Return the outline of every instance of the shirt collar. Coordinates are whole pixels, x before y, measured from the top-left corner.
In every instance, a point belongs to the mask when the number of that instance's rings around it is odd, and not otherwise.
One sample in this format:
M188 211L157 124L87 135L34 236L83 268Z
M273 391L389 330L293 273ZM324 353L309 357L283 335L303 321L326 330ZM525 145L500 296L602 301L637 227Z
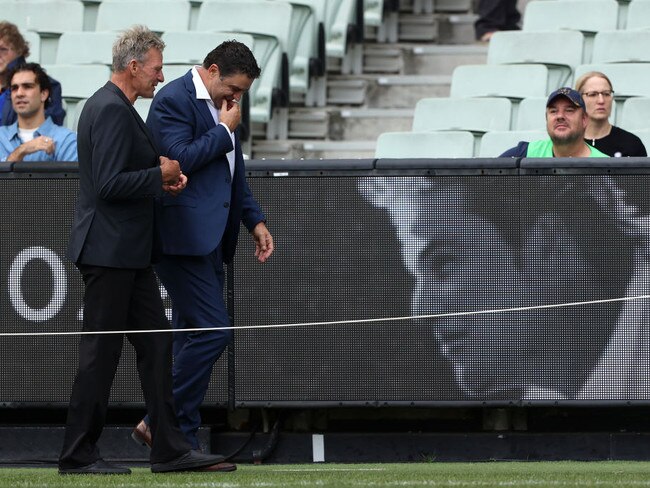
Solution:
M36 137L40 135L51 135L55 126L50 116L48 116L42 124L35 130L34 135ZM14 137L18 137L18 121L14 122L14 123L7 127L7 129L12 138Z
M205 100L209 102L212 102L211 98L205 85L198 72L199 65L192 68L192 80L195 87L196 95L197 100Z

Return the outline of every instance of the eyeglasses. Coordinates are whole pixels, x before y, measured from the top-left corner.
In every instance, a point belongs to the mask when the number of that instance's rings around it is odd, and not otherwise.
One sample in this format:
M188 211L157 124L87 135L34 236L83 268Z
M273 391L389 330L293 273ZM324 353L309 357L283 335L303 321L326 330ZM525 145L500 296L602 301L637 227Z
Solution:
M2 47L0 47L0 55L4 55L8 53L8 52L13 50L12 48Z
M599 96L603 96L603 98L609 98L613 96L614 92L613 90L607 90L603 91L596 91L584 92L581 94L585 97L590 98L596 98Z

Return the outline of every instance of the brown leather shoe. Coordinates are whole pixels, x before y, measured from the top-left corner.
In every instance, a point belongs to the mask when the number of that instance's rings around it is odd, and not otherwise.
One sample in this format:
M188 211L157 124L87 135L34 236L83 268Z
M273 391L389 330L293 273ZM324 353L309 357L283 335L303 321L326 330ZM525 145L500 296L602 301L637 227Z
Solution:
M197 469L197 471L206 472L231 472L236 470L237 468L236 464L229 463L225 462L221 462L210 466L204 467Z
M132 430L131 438L137 443L144 446L151 448L152 444L152 437L150 427L143 420Z

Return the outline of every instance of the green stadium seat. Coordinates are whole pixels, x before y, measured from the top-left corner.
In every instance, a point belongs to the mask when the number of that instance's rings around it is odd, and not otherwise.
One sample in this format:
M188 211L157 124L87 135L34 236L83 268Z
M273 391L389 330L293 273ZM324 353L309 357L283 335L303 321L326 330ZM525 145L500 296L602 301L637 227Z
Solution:
M415 107L412 130L416 132L422 131L453 130L468 131L479 133L495 130L510 130L512 103L506 98L487 98L425 98L418 101Z
M518 131L545 130L546 127L545 116L547 97L530 97L522 100L519 104L517 115L513 128Z
M190 14L191 6L189 1L175 0L158 0L154 2L146 0L111 0L100 3L97 13L96 26L97 31L123 30L135 24L143 24L153 31L159 33L170 30L185 30L189 29Z
M481 139L478 153L478 157L488 158L500 156L504 152L509 149L516 146L521 141L528 142L548 138L548 133L544 130L532 130L528 131L491 131L484 134Z
M646 29L650 27L650 2L646 0L634 0L628 5L625 29Z
M462 65L455 68L452 77L450 93L450 97L506 97L517 100L529 97L535 97L544 96L552 90L553 86L549 86L549 70L544 64L513 64L511 65Z
M634 131L638 129L650 129L650 98L642 97L634 97L626 100L623 105L622 108L617 115L616 124L625 130Z
M487 64L529 64L538 63L543 64L549 69L549 85L560 87L570 82L574 68L582 63L584 36L580 31L553 31L541 32L501 31L495 33L489 41Z
M471 158L474 154L474 137L472 133L467 131L446 131L428 132L389 132L380 134L377 140L375 158Z
M592 63L650 62L650 30L618 30L616 31L602 31L596 34L593 48ZM650 27L650 15L647 22L647 27ZM650 7L650 1L646 4Z
M56 64L102 64L108 66L112 66L112 46L117 37L117 32L106 32L70 31L62 34L59 40L56 57Z

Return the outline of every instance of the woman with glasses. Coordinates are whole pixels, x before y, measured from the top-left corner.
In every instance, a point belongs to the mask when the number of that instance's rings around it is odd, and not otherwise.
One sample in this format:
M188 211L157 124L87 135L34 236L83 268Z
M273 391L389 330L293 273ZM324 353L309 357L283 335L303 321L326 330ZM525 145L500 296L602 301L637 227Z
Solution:
M576 81L576 90L581 93L584 100L588 117L588 123L585 133L585 141L602 152L612 157L631 156L647 157L646 149L640 139L635 135L611 124L609 120L612 109L614 91L610 80L604 73L592 71L584 74Z

